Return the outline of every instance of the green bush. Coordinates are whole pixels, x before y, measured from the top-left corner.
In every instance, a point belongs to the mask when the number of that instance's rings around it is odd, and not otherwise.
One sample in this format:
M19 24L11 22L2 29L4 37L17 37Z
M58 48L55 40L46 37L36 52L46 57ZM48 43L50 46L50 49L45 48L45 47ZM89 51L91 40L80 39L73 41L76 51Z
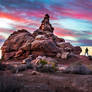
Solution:
M46 60L40 60L40 64L44 65L48 63L47 62Z

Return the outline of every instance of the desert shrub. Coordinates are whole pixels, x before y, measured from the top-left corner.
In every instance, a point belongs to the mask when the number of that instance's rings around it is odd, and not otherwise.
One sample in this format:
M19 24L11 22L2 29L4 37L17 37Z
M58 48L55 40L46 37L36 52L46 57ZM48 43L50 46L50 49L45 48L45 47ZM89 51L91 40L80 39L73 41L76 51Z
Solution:
M53 70L57 71L56 64L54 62L52 65Z
M0 63L0 68L1 72L3 70L5 70L6 66L5 64Z
M8 76L4 75L5 76L0 76L0 92L20 92L20 91L22 87L21 83L20 83L16 77L12 76Z
M40 64L44 65L48 63L47 62L46 60L40 60Z
M48 62L44 60L41 60L39 65L36 67L37 71L44 72L49 72L47 73L51 72L55 72L56 70L56 66L54 62L52 63L53 62Z

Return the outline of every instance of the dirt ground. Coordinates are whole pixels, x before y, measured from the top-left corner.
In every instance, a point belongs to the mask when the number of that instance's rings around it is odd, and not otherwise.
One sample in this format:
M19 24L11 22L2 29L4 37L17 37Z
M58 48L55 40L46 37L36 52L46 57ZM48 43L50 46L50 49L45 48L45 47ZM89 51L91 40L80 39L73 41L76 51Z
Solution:
M7 72L8 75L10 75L18 77L19 81L25 86L23 87L21 92L92 92L92 75L85 75L69 74L64 74L61 72L57 72L53 74L43 73L38 73L40 72L33 73L33 70L26 70L26 71L15 74L10 73L10 71ZM5 74L7 73L5 72L4 72Z
M36 70L33 74L33 70L29 69L31 70L26 70L22 72L16 73L11 73L11 72L6 70L6 71L3 72L3 74L10 75L17 77L18 77L19 81L23 84L23 88L22 88L21 92L92 92L92 75L87 75L71 74L65 74L59 71L58 71L55 73L44 73L36 72ZM87 57L83 56L79 57L82 58L82 61L81 61L83 64L92 65L92 61L89 61ZM71 59L68 61L61 61L61 63L59 64L68 65L72 63L76 61L72 59L71 61ZM10 64L12 65L16 65L17 62L5 62ZM20 64L19 61L18 64ZM0 74L1 76L1 72Z

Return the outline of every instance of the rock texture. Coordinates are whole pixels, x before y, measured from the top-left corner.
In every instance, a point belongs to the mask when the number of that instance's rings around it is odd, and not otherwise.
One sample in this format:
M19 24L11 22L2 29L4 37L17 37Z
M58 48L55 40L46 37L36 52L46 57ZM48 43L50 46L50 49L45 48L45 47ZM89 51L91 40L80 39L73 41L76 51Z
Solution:
M36 40L32 42L32 47L31 45L32 53L38 56L38 55L42 55L45 56L43 55L50 56L56 56L56 54L59 50L56 45L54 41L49 39L45 40Z
M73 48L74 55L75 54L81 55L79 54L83 51L82 50L80 46L77 46Z
M29 55L33 55L34 57L34 59L39 56L45 56L53 58L60 58L61 60L63 59L67 59L70 54L72 53L72 55L79 55L81 52L81 48L79 46L75 47L73 46L69 43L65 42L65 40L61 38L59 38L53 34L54 29L50 23L49 20L50 16L47 14L46 14L42 22L40 27L38 28L40 29L38 29L32 33L32 34L25 30L24 29L20 30L17 31L10 35L8 39L5 42L2 47L2 57L4 60L19 59L24 60L22 59L28 58Z
M46 14L43 21L42 22L42 23L39 29L45 31L53 32L54 28L52 26L49 22L49 16L50 15Z
M31 44L34 39L31 34L32 33L30 33L27 31L23 29L24 30L19 30L10 35L8 39L6 40L1 49L2 49L2 58L6 60L17 58L21 59L20 58L22 59L27 57L31 52Z

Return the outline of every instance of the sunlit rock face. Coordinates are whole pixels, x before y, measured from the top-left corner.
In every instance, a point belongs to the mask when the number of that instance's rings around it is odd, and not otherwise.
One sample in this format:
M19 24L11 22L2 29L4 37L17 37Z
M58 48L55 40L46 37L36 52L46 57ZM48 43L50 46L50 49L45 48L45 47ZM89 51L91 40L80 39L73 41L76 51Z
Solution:
M23 30L19 30L15 32L9 36L9 37L4 43L1 49L2 49L2 58L6 59L5 60L17 58L25 58L30 54L31 46L31 42L33 41L33 37L32 37L31 33L27 32L29 31Z
M46 56L54 58L58 58L63 59L63 58L61 57L65 57L64 59L68 59L67 58L70 53L71 53L79 55L81 51L79 47L73 47L70 43L66 43L64 39L60 38L59 38L55 35L53 33L54 29L51 24L50 25L49 18L50 18L48 14L46 14L42 22L40 28L33 32L33 34L30 33L26 30L25 29L19 30L11 34L9 37L4 43L1 49L2 49L2 57L4 60L19 59L24 59L28 57L29 55L33 55L35 58L39 56ZM63 56L64 55L66 56Z

